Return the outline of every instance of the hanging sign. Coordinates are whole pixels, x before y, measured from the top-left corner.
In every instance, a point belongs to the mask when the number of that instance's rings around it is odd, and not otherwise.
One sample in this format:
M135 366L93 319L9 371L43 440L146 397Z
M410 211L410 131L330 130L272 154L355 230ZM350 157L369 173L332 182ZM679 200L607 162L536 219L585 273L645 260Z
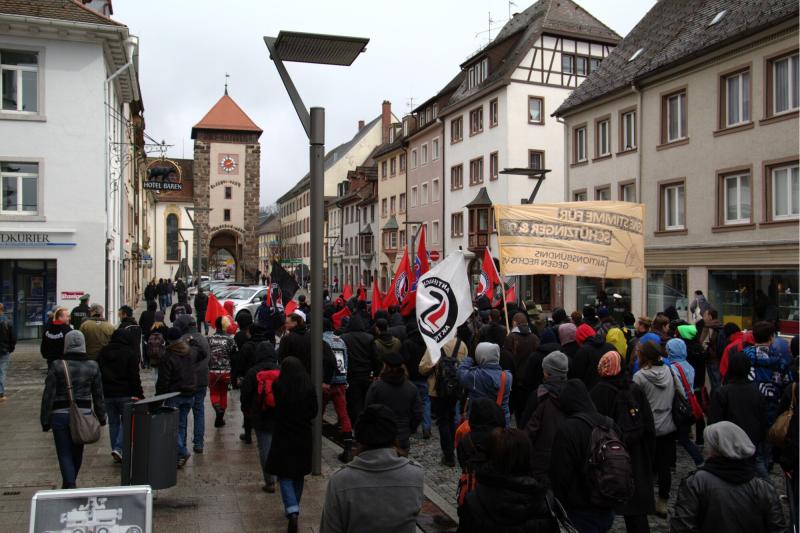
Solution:
M174 162L168 159L158 159L150 162L147 167L147 177L143 184L143 188L147 190L166 191L178 191L182 190L182 173L180 167Z

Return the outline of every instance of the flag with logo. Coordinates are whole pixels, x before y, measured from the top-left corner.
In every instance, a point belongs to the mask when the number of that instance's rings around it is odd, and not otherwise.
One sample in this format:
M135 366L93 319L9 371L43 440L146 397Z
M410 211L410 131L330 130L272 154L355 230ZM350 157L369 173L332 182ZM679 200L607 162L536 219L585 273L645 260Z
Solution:
M386 308L393 305L401 305L409 289L411 278L411 271L407 248L406 248L400 263L388 291L384 304Z
M485 248L479 282L476 288L476 298L482 296L486 296L490 302L493 300L494 292L494 286L502 283L488 248Z
M416 290L416 315L419 328L434 364L438 361L443 346L455 336L457 328L469 318L473 311L472 301L469 288L470 286L463 252L457 251L450 254L441 262L421 277Z
M414 264L414 279L411 287L411 291L415 291L419 278L429 270L429 264L425 238L425 225L422 225L419 234L418 246Z

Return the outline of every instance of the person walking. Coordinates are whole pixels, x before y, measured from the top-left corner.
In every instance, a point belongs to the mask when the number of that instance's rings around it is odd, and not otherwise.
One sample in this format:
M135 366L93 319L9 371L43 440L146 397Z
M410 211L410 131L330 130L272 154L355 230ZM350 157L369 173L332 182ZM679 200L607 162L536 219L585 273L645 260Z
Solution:
M467 356L458 368L459 381L472 400L479 398L487 398L494 400L501 398L500 405L504 412L506 419L506 427L511 423L509 405L510 391L512 387L513 377L509 372L502 370L499 363L500 355L500 348L496 343L482 342L475 347L475 358Z
M179 300L188 301L188 289L182 278L178 278L175 284L175 290L177 294Z
M162 277L158 283L156 287L156 294L158 298L159 308L162 312L165 312L168 306L167 303L168 299L167 292L167 285Z
M168 328L164 322L164 315L163 311L157 310L154 315L154 321L149 330L143 330L143 334L146 338L145 345L145 350L147 353L147 359L149 366L153 368L157 376L158 368L162 359L165 354Z
M333 327L330 319L323 318L323 340L335 356L335 367L330 381L322 384L322 412L326 409L328 402L332 402L337 418L337 422L343 442L343 451L339 457L341 461L347 463L352 459L353 436L352 431L352 422L349 417L346 405L347 374L348 360L347 347L344 341L332 331Z
M160 361L158 375L155 388L157 395L176 392L180 395L168 399L164 405L178 409L179 413L177 442L178 458L177 464L180 469L185 465L191 455L187 448L187 438L188 416L194 402L194 397L196 389L196 375L194 367L194 360L188 344L181 340L181 332L173 326L169 331L167 336L168 344L164 359Z
M471 401L468 422L470 430L463 435L456 443L456 450L458 462L461 470L457 487L457 503L459 507L464 504L467 495L474 490L477 485L477 472L485 467L488 460L486 444L490 434L495 428L505 428L505 417L501 408L493 401L486 398L479 398Z
M694 389L695 373L694 368L687 361L687 349L686 344L681 338L673 338L668 341L666 345L667 354L674 377L682 386L678 389L682 393L683 397L688 399L687 389L693 393ZM702 454L690 437L690 431L692 424L677 426L677 440L690 456L697 467L704 462ZM683 384L684 377L686 381L686 387Z
M532 468L531 475L541 481L547 481L548 472L554 439L559 426L565 417L560 401L560 396L566 383L569 369L569 360L565 354L559 351L554 351L546 356L542 361L543 381L535 393L531 395L526 410L529 414L524 429L532 445L531 462Z
M0 402L6 401L6 388L5 390L7 372L11 356L15 349L17 339L11 322L5 314L5 306L0 302Z
M205 336L209 334L209 324L206 322L205 317L208 306L208 297L202 287L198 287L197 292L194 298L194 308L198 325L198 332L205 332Z
M391 353L386 356L380 377L371 384L366 396L366 405L379 404L384 405L392 410L396 418L398 430L397 435L397 442L398 454L405 457L409 455L410 443L410 435L415 432L422 419L422 402L416 386L409 381L406 368L402 356L398 353Z
M91 359L96 360L102 348L110 342L112 335L115 331L115 327L105 319L104 307L99 304L92 304L89 309L89 315L82 323L79 329L84 336L86 343L87 356Z
M61 359L64 353L65 335L73 330L69 323L69 317L67 309L62 307L57 307L53 314L53 318L45 328L40 346L40 352L43 358L47 360L49 369L55 359Z
M74 330L79 330L83 321L90 316L89 302L90 296L87 292L79 297L79 305L73 308L70 314L70 324Z
M346 401L349 419L351 423L357 420L366 405L365 400L367 392L372 382L380 373L382 362L378 358L373 348L373 335L367 332L360 318L351 321L346 331L340 335L347 347L348 361L347 375L348 385L346 392Z
M317 416L317 396L308 373L300 359L288 355L281 363L280 374L273 386L275 402L275 428L267 462L267 471L277 476L285 513L288 520L288 533L296 533L298 529L298 518L300 511L300 503L304 485L304 476L311 472L311 450L312 439L311 430L312 420Z
M84 445L75 443L71 437L70 426L70 395L82 414L87 415L93 411L102 427L106 424L106 416L102 380L98 363L87 358L83 334L78 331L69 331L64 337L64 353L52 362L48 370L41 405L40 421L43 431L53 430L55 446L62 478L62 489L77 488L77 478L82 464Z
M507 354L507 358L511 363L510 371L514 377L514 386L511 392L511 409L515 417L517 427L521 427L521 420L529 395L532 390L525 379L528 365L539 345L539 337L531 331L525 314L520 312L513 315L511 324L512 328L503 345L503 353Z
M658 499L656 503L656 515L666 518L671 485L671 468L675 461L676 445L676 426L673 421L672 412L672 406L675 392L675 379L668 365L664 365L662 348L653 341L647 341L638 345L638 354L640 370L633 376L633 382L643 390L650 406L653 416L656 436L654 469L658 479Z
M424 501L424 475L422 466L407 458L398 456L394 448L398 431L396 419L392 410L382 405L369 405L361 415L355 429L358 446L358 454L354 459L331 476L327 484L320 525L320 533L357 533L363 531L366 524L370 530L385 533L414 533L417 529L416 520Z
M589 390L598 382L599 378L597 374L597 366L601 358L605 353L615 350L614 346L606 342L604 334L597 332L586 324L581 324L577 329L577 334L576 339L579 347L571 359L570 366L569 379L577 378L582 380Z
M712 533L723 531L755 533L783 532L788 530L788 524L778 494L768 480L758 477L755 472L752 459L757 450L743 429L727 420L706 426L704 437L707 457L704 465L684 479L679 488L675 508L670 520L670 531L677 533L691 532Z
M566 355L571 360L577 351L579 347L577 343L577 326L571 322L561 324L558 328L558 336L561 347L560 351Z
M141 344L142 330L133 316L133 309L127 305L122 305L118 311L118 319L121 320L117 329L123 330L129 337L131 346L135 346L136 353L140 361L142 360L141 355Z
M188 344L193 358L196 377L196 387L192 405L193 425L193 451L198 454L202 454L204 447L205 419L205 398L208 390L209 380L210 346L206 337L197 332L197 324L192 314L188 313L181 316L176 322L176 326L182 333L181 339Z
M173 304L170 310L170 321L173 325L178 317L185 314L192 315L192 309L184 297L179 296L177 302Z
M142 345L142 368L150 368L150 362L146 344L149 333L155 320L155 315L157 308L155 302L148 302L146 310L141 313L139 317L139 324L142 335L141 341Z
M166 280L165 284L167 299L166 303L166 307L169 307L173 305L173 296L175 291L175 287L171 278Z
M215 413L214 427L218 428L225 426L224 418L228 403L228 389L231 382L231 360L236 357L237 348L232 336L226 333L229 317L217 317L215 325L215 332L208 339L210 353L208 381L211 403Z
M727 343L724 336L723 325L718 319L718 311L712 307L708 307L702 314L703 318L698 324L701 331L699 341L703 348L705 357L707 377L712 396L721 385L720 361Z
M428 391L428 385L426 377L420 373L419 366L427 347L418 328L417 321L413 319L407 322L406 339L402 344L401 353L408 372L410 382L417 388L422 404L422 436L424 440L430 438L432 425L431 406L431 400ZM393 358L384 350L376 350L377 356L384 359L388 357ZM376 347L381 345L379 337L376 341Z
M111 455L115 463L122 463L122 421L125 404L144 398L139 371L139 361L134 348L129 343L131 339L120 330L114 330L109 343L101 349L97 359L102 377L104 401L109 422L109 433L111 448Z
M150 304L151 303L156 303L157 296L156 291L156 286L155 279L151 279L148 283L144 290L144 297L147 303L148 309Z

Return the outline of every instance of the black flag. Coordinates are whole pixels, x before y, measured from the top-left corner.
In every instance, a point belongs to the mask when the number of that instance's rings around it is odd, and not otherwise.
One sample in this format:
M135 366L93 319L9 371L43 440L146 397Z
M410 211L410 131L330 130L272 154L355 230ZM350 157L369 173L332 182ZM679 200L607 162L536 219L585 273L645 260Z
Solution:
M294 294L300 287L292 275L285 270L278 262L274 261L272 263L271 276L272 283L277 283L281 290L281 294L284 304L289 302L292 298Z

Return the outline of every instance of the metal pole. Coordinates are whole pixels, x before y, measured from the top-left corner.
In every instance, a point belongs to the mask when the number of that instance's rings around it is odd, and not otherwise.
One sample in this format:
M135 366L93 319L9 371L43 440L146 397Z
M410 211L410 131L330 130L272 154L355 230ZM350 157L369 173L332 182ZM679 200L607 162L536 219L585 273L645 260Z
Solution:
M312 475L321 475L322 417L322 358L323 354L322 335L323 307L322 294L323 272L324 190L324 135L325 119L324 108L313 106L310 110L310 170L311 236L311 285L315 294L311 298L311 337L312 341L311 362L311 375L317 399L317 415L313 423L312 456Z

